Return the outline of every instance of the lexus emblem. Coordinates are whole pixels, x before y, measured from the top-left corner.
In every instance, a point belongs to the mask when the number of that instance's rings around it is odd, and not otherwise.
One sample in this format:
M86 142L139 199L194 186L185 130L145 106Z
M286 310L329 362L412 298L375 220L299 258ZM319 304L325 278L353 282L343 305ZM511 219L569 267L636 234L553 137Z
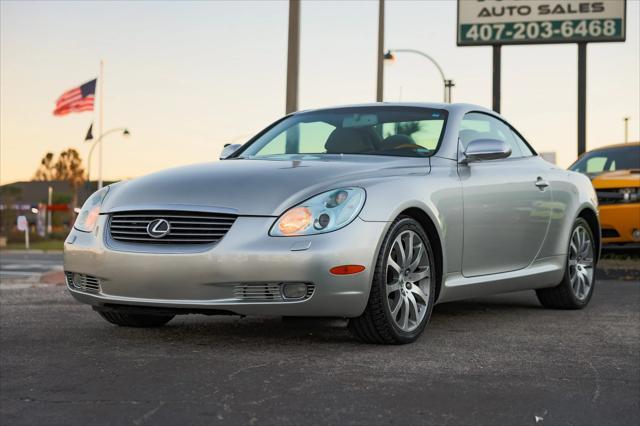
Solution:
M170 233L171 228L170 224L167 220L163 219L155 219L150 222L147 227L147 232L150 237L155 238L160 238L164 237Z

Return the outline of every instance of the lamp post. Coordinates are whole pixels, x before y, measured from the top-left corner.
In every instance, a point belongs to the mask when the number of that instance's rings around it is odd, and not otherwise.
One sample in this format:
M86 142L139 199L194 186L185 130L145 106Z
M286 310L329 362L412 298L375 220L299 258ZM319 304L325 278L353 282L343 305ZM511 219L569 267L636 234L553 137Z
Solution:
M412 49L389 49L384 55L384 59L393 61L395 58L394 53L413 53L421 56L429 60L437 69L442 79L443 83L443 98L445 103L451 103L451 88L455 86L454 81L446 78L444 73L442 69L438 63L429 55L424 52L418 50Z
M91 162L92 155L95 148L98 144L102 147L102 141L104 137L110 134L121 131L123 136L127 137L131 134L127 128L115 128L107 131L101 134L93 143L89 151L88 158L88 169L87 173L88 177L88 181L90 182ZM98 189L101 189L103 185L102 171L100 168L99 172ZM85 139L85 141L89 141L94 139L91 130L90 130ZM102 161L102 158L99 160Z

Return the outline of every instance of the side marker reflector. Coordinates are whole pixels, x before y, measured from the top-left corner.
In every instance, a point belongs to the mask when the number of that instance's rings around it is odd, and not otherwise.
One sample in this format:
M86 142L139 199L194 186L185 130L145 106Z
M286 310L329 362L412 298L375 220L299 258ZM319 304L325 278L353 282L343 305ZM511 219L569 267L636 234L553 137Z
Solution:
M365 270L365 267L361 265L340 265L342 266L337 266L330 269L330 273L336 275L347 275L356 274L361 272Z

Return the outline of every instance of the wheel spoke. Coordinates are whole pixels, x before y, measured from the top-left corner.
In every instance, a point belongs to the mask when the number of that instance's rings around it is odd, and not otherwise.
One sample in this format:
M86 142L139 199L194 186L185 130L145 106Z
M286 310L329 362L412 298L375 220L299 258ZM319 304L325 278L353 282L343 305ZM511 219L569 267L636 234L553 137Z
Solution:
M403 329L407 329L408 327L409 313L409 302L407 298L403 298L402 297L401 302L402 304L403 302L402 315L400 326Z
M391 256L391 254L390 252L388 259L388 266L395 270L396 271L399 276L401 272L401 267L397 263Z
M391 294L391 293L399 291L401 287L401 283L399 282L394 282L396 283L388 284L386 287L386 291L387 295Z
M406 256L401 236L399 236L396 240L394 244L398 247L398 253L400 257L398 260L400 261L400 265L399 265L401 269L405 267L406 265Z
M405 265L403 265L403 267L407 267L411 262L412 264L413 256L413 247L414 235L413 231L408 233L408 237L407 246L408 244L407 251L407 256Z
M571 243L570 248L571 246L571 252L574 254L578 254L577 243L574 238Z
M425 305L429 304L428 303L428 299L426 295L424 293L421 287L417 285L413 285L415 286L412 286L411 291L414 297L416 296L422 300Z
M413 317L414 317L417 323L420 319L420 314L418 305L414 296L413 293L409 292L407 298L409 302L410 309L413 313Z
M579 281L580 285L579 286L579 290L578 297L581 298L584 296L586 284L586 278L583 272L581 272L579 277Z
M417 253L413 262L409 265L408 269L412 272L414 272L419 265L420 262L422 258L424 247L422 243L418 243L420 244L417 247Z
M416 283L430 276L430 267L428 266L423 269L423 270L412 273L408 275L407 280L413 283Z
M397 315L404 302L404 298L400 296L398 299L396 304L394 308L391 309L391 315L394 320L398 319L397 318Z

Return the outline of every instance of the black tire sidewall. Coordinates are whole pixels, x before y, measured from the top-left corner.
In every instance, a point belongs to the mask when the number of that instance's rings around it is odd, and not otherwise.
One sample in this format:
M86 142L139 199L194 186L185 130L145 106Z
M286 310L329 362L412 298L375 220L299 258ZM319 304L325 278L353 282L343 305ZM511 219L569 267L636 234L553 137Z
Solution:
M402 343L406 343L414 341L423 331L430 319L434 303L436 271L432 247L429 239L426 233L420 224L412 218L406 217L401 217L393 224L388 232L380 251L380 255L378 258L377 272L374 278L374 285L379 286L379 292L385 318L396 340ZM417 233L425 246L431 267L431 275L427 311L421 324L415 329L410 332L403 331L396 325L391 315L388 298L386 294L387 271L386 262L392 247L393 242L398 235L407 230L411 230Z

